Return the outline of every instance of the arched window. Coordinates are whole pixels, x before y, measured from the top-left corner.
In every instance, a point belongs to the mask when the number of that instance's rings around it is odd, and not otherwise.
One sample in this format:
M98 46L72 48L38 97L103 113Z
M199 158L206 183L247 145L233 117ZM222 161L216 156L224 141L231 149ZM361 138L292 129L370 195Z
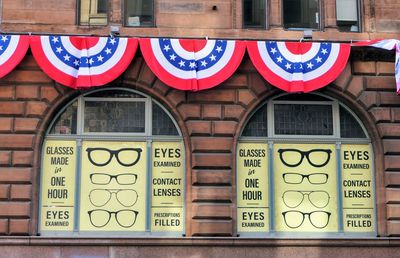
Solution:
M240 236L275 236L279 237L292 236L309 236L328 237L341 235L350 236L355 235L376 236L376 231L373 156L370 140L360 121L347 107L335 100L316 94L289 94L278 97L263 104L250 117L242 132L237 149L237 231Z
M151 98L139 92L120 89L96 90L74 100L62 110L50 126L43 145L40 199L39 232L43 235L103 236L138 235L182 235L184 231L184 152L181 134L175 122L163 107Z

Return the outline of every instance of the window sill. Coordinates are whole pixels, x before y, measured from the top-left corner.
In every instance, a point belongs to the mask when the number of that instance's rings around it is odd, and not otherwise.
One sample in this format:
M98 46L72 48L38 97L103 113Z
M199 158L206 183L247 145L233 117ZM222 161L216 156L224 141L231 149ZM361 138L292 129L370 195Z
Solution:
M65 238L28 236L24 237L23 236L7 237L2 236L0 239L0 246L20 245L27 246L72 246L127 246L223 246L243 246L266 247L293 247L297 246L318 247L400 247L400 237L355 238L346 238L312 239L308 238L300 239L281 239L241 238L219 237L193 237L181 238L161 237L155 238L155 237L117 238Z

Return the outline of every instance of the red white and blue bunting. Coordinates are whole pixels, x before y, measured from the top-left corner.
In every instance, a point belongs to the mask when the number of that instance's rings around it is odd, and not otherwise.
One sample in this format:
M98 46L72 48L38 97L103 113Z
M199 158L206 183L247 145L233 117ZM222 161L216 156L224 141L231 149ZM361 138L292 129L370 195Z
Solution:
M25 35L0 35L0 78L6 75L10 72L21 62L25 55L29 47L29 36Z
M157 39L153 38L151 39L140 39L140 45L142 53L147 64L160 80L171 87L182 90L190 90L194 91L208 89L220 84L231 76L236 70L240 64L245 51L245 43L241 41L225 40L205 40L173 39L163 38Z
M353 44L353 46L367 46L384 49L387 50L391 50L395 49L396 53L395 58L395 77L397 89L397 93L400 94L400 40L391 39L388 39L384 40L376 40L360 42Z
M134 57L138 44L138 40L131 38L97 37L57 36L31 36L31 47L33 55L41 68L49 77L62 84L74 88L83 88L104 85L112 81L124 72Z
M104 85L114 80L126 70L135 55L139 42L143 56L147 64L155 75L166 84L176 89L196 91L208 89L221 84L233 74L240 64L247 46L248 53L254 65L261 75L271 84L287 92L309 92L328 85L338 77L347 63L351 46L367 46L391 50L396 49L395 74L397 93L400 94L400 40L395 39L364 41L351 44L329 43L258 41L210 40L155 38L145 38L141 39L131 38L64 36L57 35L45 36L11 35L2 34L0 38L0 78L12 71L23 59L30 44L34 57L43 71L56 82L72 88L85 88Z
M314 43L263 41L248 41L247 46L249 55L258 72L271 84L287 92L309 92L325 86L335 80L345 67L350 53L350 44L328 43Z

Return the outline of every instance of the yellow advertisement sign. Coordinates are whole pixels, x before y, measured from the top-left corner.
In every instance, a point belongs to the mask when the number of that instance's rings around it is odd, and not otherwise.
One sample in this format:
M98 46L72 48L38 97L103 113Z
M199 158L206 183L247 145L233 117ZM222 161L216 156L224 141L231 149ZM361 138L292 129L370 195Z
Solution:
M184 223L184 215L183 208L169 207L153 207L151 217L152 232L162 232L170 231L168 232L175 231L183 231Z
M152 187L152 222L151 227L152 231L183 231L184 221L183 205L184 201L184 175L183 148L181 142L153 142L152 147L152 177L151 181Z
M343 220L344 230L346 232L373 232L375 228L374 191L373 192L372 154L370 145L366 144L361 145L351 144L343 144L341 147L342 174Z
M237 218L238 222L238 232L268 232L269 230L269 208L261 208L247 207L245 208L238 208Z
M76 141L52 140L46 140L44 144L44 148L42 168L41 199L41 210L40 227L41 231L72 231L74 226L74 214L75 192L76 164Z
M338 231L337 196L336 155L334 144L274 144L274 170L275 216L276 230L283 232L333 232Z
M269 187L268 176L268 144L252 143L238 143L237 164L237 193L238 207L237 212L238 228L238 232L269 232L269 201L268 191Z
M114 142L92 141L84 141L82 145L82 157L80 207L80 219L79 230L84 231L144 231L146 224L146 187L147 183L146 166L146 142Z

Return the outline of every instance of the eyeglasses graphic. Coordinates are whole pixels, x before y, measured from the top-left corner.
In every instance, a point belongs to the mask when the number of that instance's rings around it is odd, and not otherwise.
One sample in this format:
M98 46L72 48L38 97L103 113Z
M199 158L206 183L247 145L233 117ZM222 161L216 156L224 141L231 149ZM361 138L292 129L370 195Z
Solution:
M306 216L308 216L310 223L316 228L320 229L324 228L328 225L331 214L330 212L322 211L314 211L307 213L302 212L297 210L292 210L283 212L282 213L285 223L288 227L293 229L298 228L302 225Z
M122 148L118 150L112 150L105 148L87 148L86 150L88 154L89 161L96 166L105 166L110 163L114 155L120 165L127 167L134 166L140 160L142 149L140 148Z
M323 208L327 206L329 202L330 197L328 193L328 192L322 190L318 191L304 191L288 190L283 193L282 197L283 201L287 207L291 208L295 208L299 206L303 201L306 195L310 203L314 206L318 208Z
M89 199L92 205L96 206L97 207L101 207L107 204L111 199L113 194L115 194L116 199L122 206L126 207L130 207L136 204L138 197L138 195L136 191L132 189L94 189L90 191L89 195Z
M131 227L135 224L137 217L139 213L138 211L126 209L122 210L115 211L115 212L102 209L96 209L94 210L88 211L88 213L90 220L91 224L95 227L100 228L106 226L109 222L111 218L111 215L114 215L117 223L122 227L127 228Z
M92 184L102 185L106 185L110 183L112 179L115 179L118 184L123 185L132 185L136 183L138 177L136 174L128 173L116 175L111 175L103 173L93 173L91 174L90 175L90 179Z
M312 166L317 167L322 167L329 163L330 157L332 151L329 149L315 149L308 151L303 151L296 149L278 149L279 156L282 163L288 167L296 167L300 165L305 157Z
M306 177L310 184L323 184L327 183L328 179L328 174L324 173L314 173L306 175L301 174L297 173L285 173L282 175L285 183L290 184L301 184Z

